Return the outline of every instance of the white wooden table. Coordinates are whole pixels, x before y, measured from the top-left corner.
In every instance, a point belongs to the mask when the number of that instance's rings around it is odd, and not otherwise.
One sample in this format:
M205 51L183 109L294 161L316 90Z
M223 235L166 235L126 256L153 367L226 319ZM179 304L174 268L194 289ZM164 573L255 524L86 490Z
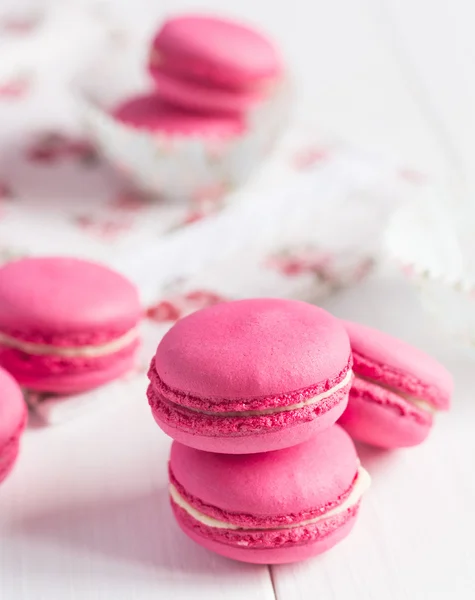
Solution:
M417 449L388 453L361 448L361 459L373 476L373 485L364 500L358 524L350 538L324 556L296 565L270 567L239 564L210 554L184 537L173 521L166 492L166 464L169 441L155 426L145 400L145 380L126 403L53 429L30 428L25 436L21 459L12 476L0 489L0 598L7 600L80 600L215 599L279 600L314 599L402 600L471 599L475 598L475 563L472 538L475 534L475 406L472 388L473 362L437 335L420 310L415 296L398 274L386 269L325 305L337 315L378 326L435 353L454 372L456 391L452 413L441 416L428 442ZM302 102L327 129L400 158L402 163L422 168L470 197L474 185L475 93L473 20L475 8L471 0L352 0L274 2L235 1L236 13L264 23L283 43L303 87ZM204 4L174 0L161 5L176 10ZM222 0L207 1L207 7L222 7Z

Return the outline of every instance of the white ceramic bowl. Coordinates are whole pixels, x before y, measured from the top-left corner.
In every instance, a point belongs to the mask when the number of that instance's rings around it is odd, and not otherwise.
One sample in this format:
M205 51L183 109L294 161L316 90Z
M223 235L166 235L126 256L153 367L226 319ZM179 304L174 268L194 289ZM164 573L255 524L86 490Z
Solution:
M138 130L118 122L110 115L110 110L129 97L153 89L145 70L144 64L128 59L126 52L114 53L109 52L95 61L93 66L75 82L74 86L87 131L102 155L137 187L146 192L162 197L192 199L205 189L216 188L231 190L242 184L261 163L286 123L290 105L290 82L284 81L270 99L258 107L248 115L248 126L245 133L231 140L212 144L199 137L172 137Z
M469 207L455 206L451 207L429 189L429 193L419 201L408 205L396 212L390 222L386 235L386 246L390 256L397 261L411 282L416 286L423 304L436 320L443 330L449 333L465 346L475 348L475 239L473 234L475 222L475 211Z

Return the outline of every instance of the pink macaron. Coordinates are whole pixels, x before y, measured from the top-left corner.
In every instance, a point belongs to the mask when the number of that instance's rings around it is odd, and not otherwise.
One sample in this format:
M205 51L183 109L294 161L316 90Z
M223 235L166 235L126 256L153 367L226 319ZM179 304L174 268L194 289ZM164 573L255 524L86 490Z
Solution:
M243 133L246 128L243 118L238 115L214 115L189 112L166 103L155 93L150 93L131 98L123 102L114 109L113 116L120 122L128 126L141 130L170 137L196 137L213 140L227 140Z
M136 287L121 275L102 265L73 258L45 257L23 259L4 265L0 270L0 363L25 388L41 392L72 393L94 388L118 377L132 368L139 341L137 326L142 314Z
M425 440L432 428L435 412L449 409L453 387L452 376L438 361L416 348L400 340L382 332L356 323L344 322L352 347L355 375L348 405L339 422L354 439L383 448L392 448L414 446Z
M0 483L4 480L10 472L18 456L21 435L25 427L27 415L26 406L20 388L13 378L6 372L0 368Z
M189 109L210 112L243 112L269 97L283 73L282 60L276 48L264 35L245 25L227 19L201 15L188 15L171 18L165 22L153 41L149 61L149 69L161 97L172 104Z
M369 485L369 475L360 465L354 446L349 436L339 426L333 426L303 443L286 449L249 455L237 455L209 453L187 447L176 442L172 446L169 466L171 503L176 518L181 528L191 539L208 549L230 558L253 563L273 564L295 562L325 552L348 535L355 522L362 495Z
M149 371L150 384L147 394L154 418L164 431L179 442L203 450L232 454L261 452L289 447L299 443L335 423L346 407L352 378L350 345L345 329L339 321L320 308L303 302L277 299L252 299L219 304L195 313L177 322L161 341Z

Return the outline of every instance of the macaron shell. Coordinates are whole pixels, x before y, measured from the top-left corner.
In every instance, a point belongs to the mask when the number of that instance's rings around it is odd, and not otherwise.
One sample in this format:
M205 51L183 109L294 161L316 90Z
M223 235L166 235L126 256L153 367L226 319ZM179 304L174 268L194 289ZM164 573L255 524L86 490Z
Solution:
M21 432L18 432L11 440L7 447L0 449L0 484L4 481L11 472L15 464L18 457L20 446L20 438Z
M423 442L429 434L434 420L431 415L411 406L408 402L389 391L370 383L355 378L347 408L338 422L349 434L355 440L382 448L390 449L415 446Z
M320 554L329 550L348 535L356 522L356 514L351 516L344 524L330 532L324 537L310 544L290 545L286 547L251 549L228 545L200 535L183 520L176 510L175 514L178 523L183 532L194 541L206 549L231 559L254 564L280 564L291 563L304 560Z
M179 321L164 337L158 347L155 359L156 372L166 385L183 393L221 402L225 399L256 398L298 391L343 376L347 370L351 356L348 336L340 322L322 309L303 302L274 299L253 299L219 304L193 314Z
M104 341L117 337L135 326L140 319L141 309L136 289L129 281L119 274L102 265L73 258L55 257L29 258L9 263L0 268L0 331L9 333L19 338L40 342L67 345L75 345L79 342L86 343L90 336L95 336Z
M0 368L0 483L6 478L11 471L16 461L18 455L21 435L26 425L27 413L26 405L20 388L16 381L4 370Z
M168 80L168 88L164 79L161 91L132 98L117 106L113 113L116 119L127 125L153 133L160 133L164 135L178 137L191 137L195 136L212 139L225 140L239 135L245 131L246 126L242 117L238 115L206 114L188 111L163 101L172 98L176 86L175 82ZM186 97L184 102L176 102L187 108Z
M453 380L451 375L444 366L431 356L399 339L385 333L357 323L345 321L344 325L350 338L354 361L354 371L369 378L381 381L388 385L393 386L419 398L429 401L441 409L449 409L453 387Z
M312 420L290 425L276 429L263 427L262 431L253 435L246 435L242 436L234 435L226 437L225 432L217 423L214 435L206 435L198 434L196 429L183 430L173 425L169 418L165 419L162 411L154 408L152 412L157 423L165 433L177 441L189 447L210 452L230 454L250 454L278 450L296 445L306 441L316 434L325 430L333 425L342 414L348 403L348 392L346 388L336 393L336 405Z
M211 113L241 113L250 109L266 97L265 90L237 91L210 87L175 76L166 71L159 69L154 69L153 74L157 88L156 93L166 102L186 109Z
M202 15L188 15L170 19L165 23L153 42L154 51L160 53L164 60L179 61L189 74L196 73L199 77L220 85L241 85L258 80L278 77L282 70L281 58L275 48L263 35L248 27L230 20Z
M203 502L231 512L255 515L285 515L318 508L334 502L348 491L354 480L359 465L354 445L347 433L337 425L326 430L304 443L279 451L239 456L204 452L174 442L171 449L170 470L189 495L195 496Z
M13 437L17 437L24 426L26 418L26 405L20 388L16 381L5 371L0 368L0 457L4 447L9 444Z
M46 368L44 360L35 360L43 357L27 356L20 352L8 349L0 351L0 361L5 368L14 374L19 383L27 389L40 392L61 393L78 393L97 387L115 379L131 370L135 364L138 342L120 352L97 359L80 359L73 361L54 361L54 367ZM53 361L53 357L48 357Z

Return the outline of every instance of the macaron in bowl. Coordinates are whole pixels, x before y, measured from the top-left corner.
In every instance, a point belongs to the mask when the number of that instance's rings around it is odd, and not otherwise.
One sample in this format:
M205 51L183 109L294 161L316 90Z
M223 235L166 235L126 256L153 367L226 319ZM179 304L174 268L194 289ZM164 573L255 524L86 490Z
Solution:
M20 387L15 381L7 372L0 368L0 483L6 478L12 469L16 461L18 455L21 435L25 427L27 418L27 410Z
M238 115L206 115L194 112L189 112L166 103L154 92L129 99L117 107L113 113L114 117L123 124L143 131L156 132L162 135L190 137L196 136L213 141L222 141L230 139L243 133L246 127L244 119Z
M308 439L318 432L333 425L345 409L352 380L352 360L348 336L340 322L322 309L304 302L275 299L256 299L223 303L197 312L178 321L160 342L149 370L150 383L147 394L153 415L159 426L171 437L184 444L207 451L233 454L263 452L292 446Z
M160 29L153 40L149 60L149 70L156 84L157 94L171 104L192 110L207 112L244 112L265 101L271 96L284 76L283 62L277 47L264 35L253 28L233 20L207 15L183 15L169 18Z
M167 200L193 202L211 188L231 191L241 186L261 164L287 123L291 102L291 86L287 77L280 78L272 88L272 92L256 103L252 103L243 111L199 110L185 108L182 104L166 102L143 65L113 48L107 48L76 78L73 87L88 135L102 156L135 187L147 193Z
M347 536L356 521L361 498L371 482L368 473L361 467L352 441L340 426L333 426L306 442L283 450L247 455L214 454L193 449L176 442L172 445L169 467L170 497L173 511L179 525L186 535L202 546L221 555L240 561L263 564L289 563L306 559L326 551Z
M400 340L380 331L347 320L344 324L349 335L353 356L353 368L355 376L350 393L349 403L339 422L355 440L388 449L418 445L426 439L434 423L434 415L439 411L449 410L453 387L452 375L437 360L418 349Z
M0 365L11 373L21 386L29 390L68 394L92 389L122 375L133 367L139 343L138 324L141 317L141 308L136 287L120 274L100 264L74 258L57 257L23 258L0 267Z

